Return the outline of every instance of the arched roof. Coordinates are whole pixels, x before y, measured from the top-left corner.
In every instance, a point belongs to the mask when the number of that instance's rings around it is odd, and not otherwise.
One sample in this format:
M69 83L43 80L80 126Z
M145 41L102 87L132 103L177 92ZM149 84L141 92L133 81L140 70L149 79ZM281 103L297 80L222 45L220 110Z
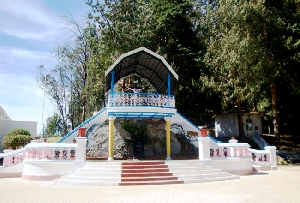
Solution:
M177 79L178 81L178 76L175 72L163 57L159 55L144 47L141 47L124 54L123 54L109 67L105 73L106 81L106 93L111 87L111 76L110 72L114 70L114 83L118 82L122 78L128 76L132 74L136 74L143 78L148 79L151 84L156 88L158 92L164 94L168 89L168 73L172 74L171 75L171 79Z

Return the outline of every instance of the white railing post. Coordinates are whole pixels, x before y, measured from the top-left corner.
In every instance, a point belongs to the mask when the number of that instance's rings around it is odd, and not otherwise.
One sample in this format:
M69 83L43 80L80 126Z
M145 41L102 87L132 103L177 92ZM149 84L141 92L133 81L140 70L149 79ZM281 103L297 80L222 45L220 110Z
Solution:
M79 168L85 165L86 157L86 151L87 137L77 137L76 140L77 145L76 152L75 171L78 167Z
M264 149L268 152L269 152L270 157L269 160L270 158L269 162L271 162L271 165L276 166L277 166L276 151L276 147L274 146L265 146Z
M198 140L199 148L198 146L199 152L199 160L210 160L210 138L208 137L199 137Z

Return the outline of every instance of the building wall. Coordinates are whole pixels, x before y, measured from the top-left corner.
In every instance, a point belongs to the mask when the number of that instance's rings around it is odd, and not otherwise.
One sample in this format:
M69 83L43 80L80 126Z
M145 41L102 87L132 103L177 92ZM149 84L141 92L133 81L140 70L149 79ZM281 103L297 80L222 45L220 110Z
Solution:
M216 136L218 137L229 136L233 136L237 137L239 136L238 123L238 118L236 113L231 113L233 114L229 114L217 115L215 118L215 128ZM245 134L248 134L249 136L253 135L254 130L255 131L260 135L262 134L262 124L261 117L259 113L244 113L242 119L243 119L243 123ZM248 125L249 129L250 129L250 124L251 124L252 128L252 130L248 130L247 130L246 126ZM247 124L247 119L251 119L252 123L248 123Z
M0 120L0 152L2 152L3 151L2 146L2 142L3 138L6 134L6 133L15 129L21 128L29 131L32 137L36 137L37 135L37 122L33 121L22 121L4 120Z

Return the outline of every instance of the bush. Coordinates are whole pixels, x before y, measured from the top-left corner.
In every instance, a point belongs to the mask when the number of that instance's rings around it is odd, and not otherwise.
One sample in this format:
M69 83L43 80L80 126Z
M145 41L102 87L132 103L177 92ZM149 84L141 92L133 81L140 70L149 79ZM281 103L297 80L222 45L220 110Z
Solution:
M5 149L9 149L10 147L15 150L16 149L19 147L25 146L27 144L32 140L31 136L29 131L22 129L16 129L7 133L6 134L3 139L2 144L2 148Z

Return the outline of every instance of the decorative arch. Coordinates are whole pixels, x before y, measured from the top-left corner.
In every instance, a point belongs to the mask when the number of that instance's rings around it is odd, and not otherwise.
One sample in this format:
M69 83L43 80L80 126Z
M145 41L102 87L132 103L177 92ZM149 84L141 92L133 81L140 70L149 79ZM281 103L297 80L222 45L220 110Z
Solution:
M135 74L141 77L149 80L149 81L156 89L160 94L165 94L168 90L170 94L170 87L171 81L175 79L178 80L178 76L175 72L163 57L159 55L144 47L141 47L124 54L123 54L109 67L105 73L106 81L106 92L108 92L120 79L130 75Z

